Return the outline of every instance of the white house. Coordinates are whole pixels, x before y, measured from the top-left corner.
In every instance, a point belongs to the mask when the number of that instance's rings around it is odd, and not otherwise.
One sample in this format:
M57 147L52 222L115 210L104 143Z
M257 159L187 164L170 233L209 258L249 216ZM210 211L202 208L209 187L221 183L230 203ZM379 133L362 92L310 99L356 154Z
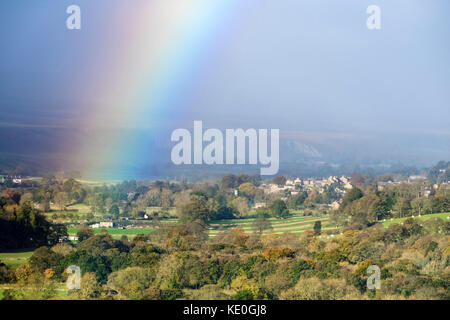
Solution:
M254 208L255 209L262 208L260 207L265 207L266 205L266 204L262 202L260 203L255 203Z
M112 222L100 222L99 225L100 228L112 228L114 227L114 223Z

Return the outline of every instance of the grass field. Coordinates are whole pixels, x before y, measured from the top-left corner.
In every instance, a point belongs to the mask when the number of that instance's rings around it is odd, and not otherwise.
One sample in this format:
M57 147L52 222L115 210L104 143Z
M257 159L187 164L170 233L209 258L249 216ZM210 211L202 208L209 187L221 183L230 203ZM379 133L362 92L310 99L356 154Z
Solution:
M163 208L161 207L147 207L146 210L147 213L151 214L155 212L162 212L163 210ZM174 207L170 207L167 212L170 217L177 217L176 210Z
M282 219L270 218L268 219L271 223L273 230L268 230L263 233L268 234L272 233L281 234L285 232L289 232L295 234L299 234L307 230L312 230L315 222L320 220L322 224L322 229L326 229L332 227L333 225L327 222L329 218L325 217L304 216L297 214L295 214L286 219ZM214 221L210 225L210 230L209 235L213 237L219 233L227 229L239 227L243 229L246 233L251 233L255 231L253 225L255 218L247 218L243 219L224 220Z
M55 213L57 214L70 212L70 210L74 210L73 213L82 214L86 214L91 212L91 208L88 206L84 204L76 204L69 206L66 207L68 211L61 211L59 206L55 204L51 204L49 208L53 211L46 213L51 215Z
M75 215L75 221L82 221L87 219L87 215L91 213L91 207L87 205L83 204L77 204L66 206L66 210L60 210L61 208L55 204L51 204L50 207L51 211L44 214L50 220L64 223L73 222L68 215ZM103 221L108 213L93 212L94 218L90 221ZM155 211L160 213L164 210L160 207L149 207L145 210L147 214L153 214ZM166 212L166 216L172 219L176 217L176 208L169 208Z
M445 212L447 213L438 213L434 214L422 215L421 217L417 216L413 218L421 221L424 221L435 218L439 218L447 222L450 218L450 212ZM402 218L390 219L382 222L383 226L387 227L395 223L400 223L406 219L411 217L406 217Z
M61 211L59 206L55 204L50 204L51 212L46 212L45 215L48 219L60 222L69 222L69 218L63 218L66 214L70 213L78 215L79 219L82 220L86 219L86 215L91 212L90 207L84 204L77 204L66 207L67 211ZM103 214L99 213L94 213L94 219L102 220ZM55 214L59 218L54 219Z
M268 230L264 233L270 233L281 234L285 232L290 232L295 234L299 234L306 230L312 230L315 222L320 220L322 223L322 229L329 229L334 226L328 222L328 217L304 216L296 211L293 215L286 219L281 219L271 218L267 219L272 223L273 230ZM212 221L209 225L210 229L208 234L212 237L225 230L238 227L242 228L245 232L250 233L254 232L253 224L256 218L252 217L247 218L226 220L218 220ZM122 235L127 235L128 239L132 239L139 234L149 234L155 230L152 226L141 228L134 228L122 229L114 228L94 229L94 233L97 234L104 230L106 230L114 239L120 239ZM160 225L175 225L179 223L177 219L168 219L160 222ZM80 229L81 228L68 228L68 232L70 236L75 236Z
M140 234L144 234L146 235L154 231L154 229L149 227L145 227L147 228L136 228L122 229L112 228L96 229L92 229L94 230L94 234L98 234L103 230L107 230L110 235L114 236L118 236L119 239L122 235L126 235L130 238L132 238L137 235ZM80 229L78 228L68 228L68 232L70 236L75 236Z
M55 290L55 294L53 298L51 299L59 299L57 300L66 299L68 296L68 290L66 286L66 284L62 283ZM2 300L4 299L4 295L3 294L5 291L6 290L15 288L13 286L9 285L5 285L0 287L0 300Z
M25 264L31 256L34 250L30 249L24 249L26 250L15 251L17 252L0 253L0 261L1 261L11 268L16 268L23 264Z

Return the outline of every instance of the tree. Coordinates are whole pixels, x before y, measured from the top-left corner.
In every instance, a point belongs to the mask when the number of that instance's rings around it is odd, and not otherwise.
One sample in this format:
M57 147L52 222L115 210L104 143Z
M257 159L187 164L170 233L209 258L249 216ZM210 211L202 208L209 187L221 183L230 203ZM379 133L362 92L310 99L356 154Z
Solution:
M164 257L158 267L156 275L156 282L160 285L160 289L184 288L182 287L197 288L207 283L208 277L208 273L206 268L196 255L193 255L185 252L183 253L173 253Z
M188 204L182 206L179 210L179 218L182 223L185 223L198 220L205 222L209 220L210 216L210 211L206 205L205 201L197 197L193 197Z
M63 265L66 267L73 265L79 266L83 274L87 272L91 272L95 273L97 279L101 282L106 282L108 276L111 272L111 267L110 260L106 256L102 255L97 252L92 254L86 250L82 250L78 249L80 250L75 251L64 257L63 261Z
M57 283L52 279L53 271L49 269L44 273L40 271L34 266L27 263L16 269L15 274L17 281L15 285L15 289L8 292L8 299L21 300L46 300L55 296L56 292Z
M390 214L388 205L386 201L385 201L381 198L377 196L376 196L374 200L369 206L369 214L374 221L380 220L389 215Z
M56 204L57 204L60 209L60 211L62 211L66 208L65 207L69 202L69 197L67 192L59 192L55 195L54 200Z
M40 209L44 212L49 212L50 210L50 203L48 199L43 198L43 199L39 201L39 205Z
M272 180L274 184L281 186L284 186L286 184L287 178L284 176L277 176Z
M159 261L162 251L161 249L151 244L141 242L136 244L130 253L133 266L137 266L141 267L150 268L156 266Z
M74 292L74 294L75 298L83 300L94 299L99 298L101 294L101 287L98 282L97 279L96 274L92 272L87 272L82 276L81 281L81 288L78 290Z
M354 187L353 188L347 191L344 196L340 208L343 209L352 202L363 197L363 193L362 193L361 189Z
M117 204L114 204L110 207L109 212L110 214L116 216L118 216L120 213L119 206L118 208Z
M272 216L280 219L284 219L288 217L289 215L290 214L285 202L279 199L276 199L269 207L269 211Z
M350 179L350 183L354 186L359 188L363 188L365 183L365 179L362 175L358 173L353 173Z
M239 215L239 217L243 217L247 215L250 209L248 202L248 199L244 197L238 197L232 201L232 205L238 213Z
M96 213L101 205L102 203L102 201L99 194L90 194L92 195L88 196L87 201L89 205L91 208L91 213Z
M228 174L222 177L220 184L221 189L233 188L237 186L237 177L234 175L232 174Z
M14 278L14 274L13 270L9 269L5 264L0 261L0 284L7 283L11 282Z
M254 300L253 292L248 289L240 289L242 290L238 290L232 297L233 300Z
M268 214L265 208L259 208L257 212L257 217L254 221L252 225L253 229L260 235L266 230L273 230L272 224L268 218Z
M215 212L213 219L221 220L222 219L230 219L234 218L234 214L235 210L231 207L228 206L224 204L220 205L214 210Z
M133 239L133 243L146 242L148 240L146 235L142 234L137 234Z
M22 205L27 202L33 202L33 194L29 193L26 193L22 195L20 200L20 204Z
M141 300L145 298L150 292L145 293L150 287L153 281L155 276L153 270L147 268L139 267L129 267L124 269L116 271L109 276L108 281L108 287L118 292L119 296L128 299L137 300ZM157 295L159 295L159 291Z
M308 193L305 191L303 191L295 195L292 195L288 198L287 203L288 207L292 209L296 209L300 208L308 197Z
M245 196L251 199L254 198L256 193L258 189L250 182L245 182L238 187L239 192Z
M67 241L68 236L67 227L63 224L57 224L53 223L48 227L47 241L46 245L52 246L62 241Z
M52 251L62 256L66 256L75 251L75 249L71 244L67 243L58 243L51 248Z
M321 230L322 226L321 225L321 221L316 221L314 224L314 232L316 235L320 235L321 234Z
M121 251L125 251L128 249L124 243L119 240L113 239L111 235L105 231L90 237L82 242L78 244L78 249L85 250L92 254L97 255L104 254L105 251L112 248L116 248Z
M400 217L404 217L408 215L410 213L411 209L411 203L409 199L405 198L400 198L398 202L398 212Z
M326 279L322 280L317 278L309 278L305 279L300 279L294 287L282 292L279 299L286 300L323 300L356 299L360 297L359 293L353 286L347 285L345 280L341 279Z
M35 250L30 258L30 265L35 267L42 272L50 268L55 268L60 262L63 256L53 251L49 247L44 246L39 248Z
M81 242L93 236L94 236L94 232L91 228L84 226L77 232L78 241Z

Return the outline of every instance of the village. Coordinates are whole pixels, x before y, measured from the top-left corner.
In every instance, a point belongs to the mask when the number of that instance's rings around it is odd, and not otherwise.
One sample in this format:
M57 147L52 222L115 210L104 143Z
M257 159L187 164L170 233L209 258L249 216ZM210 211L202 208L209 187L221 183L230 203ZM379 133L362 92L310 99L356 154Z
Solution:
M337 194L339 199L332 201L324 206L329 210L338 210L347 191L354 187L351 182L352 177L343 175L341 176L331 176L323 178L317 178L313 177L305 178L294 177L286 178L284 184L278 184L271 180L262 181L258 188L270 197L276 197L283 201L287 201L288 197L297 195L305 191L309 195L312 193L321 194L328 190L332 190ZM113 221L110 219L106 221L100 221L90 224L89 227L93 229L109 229L113 228L118 229L145 229L149 227L158 228L159 226L153 223L154 214L145 213L139 219L131 219L127 217L121 217L120 220ZM397 180L377 181L376 186L377 190L381 191L389 187L420 182L420 195L427 200L433 190L437 190L441 186L450 186L450 181L432 184L424 175L412 175ZM268 206L268 202L254 201L251 205L252 211ZM234 196L237 197L243 196L237 187L234 191ZM70 237L70 240L77 240L76 237ZM445 170L441 170L440 173L445 173Z

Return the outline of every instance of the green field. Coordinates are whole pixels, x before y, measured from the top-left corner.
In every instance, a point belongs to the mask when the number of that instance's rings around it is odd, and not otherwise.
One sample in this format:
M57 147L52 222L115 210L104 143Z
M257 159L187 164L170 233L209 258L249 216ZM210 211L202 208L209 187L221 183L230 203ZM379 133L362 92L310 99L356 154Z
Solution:
M22 250L14 252L2 253L0 253L0 261L1 261L11 268L16 268L23 264L27 263L28 259L32 256L34 250L30 249L25 249L27 250Z
M282 219L270 218L268 219L271 223L273 230L268 230L263 233L268 234L281 234L287 232L295 234L299 234L307 230L312 230L315 222L320 220L322 223L322 228L325 229L332 227L333 225L327 222L329 218L325 217L304 216L297 214L295 214L286 219ZM222 220L210 222L210 230L209 235L213 237L219 233L227 229L239 227L248 233L252 233L255 231L252 225L256 218L246 218L244 219Z
M58 288L56 288L55 297L54 295L53 299L59 299L57 300L66 299L68 296L68 290L65 284L60 284ZM11 286L6 285L2 287L0 287L0 300L3 300L4 298L3 294L5 291L6 290L11 289Z
M290 232L295 234L299 234L306 230L312 230L313 226L316 221L322 221L322 229L329 229L334 226L328 222L328 217L306 216L297 213L285 219L268 218L271 223L274 230L266 230L266 234L272 233L279 234L286 232ZM209 225L209 235L213 237L225 230L238 227L243 229L246 233L253 233L254 229L252 225L256 218L252 217L248 218L225 220L218 220L212 221ZM103 228L93 229L95 234L99 234L102 230L106 230L113 238L118 239L123 235L127 235L130 240L139 234L143 234L147 235L153 232L155 229L149 225L148 227L138 228L118 229L120 228ZM177 219L170 219L168 220L164 220L159 223L161 225L175 225L179 223ZM70 236L75 236L80 229L76 227L67 229Z
M445 212L447 213L438 213L434 214L422 215L421 217L417 216L413 218L421 221L425 221L434 218L439 218L447 222L450 218L450 212ZM406 219L411 217L403 217L405 218L387 219L388 220L382 222L383 226L387 227L395 223L400 223L404 221Z
M51 211L44 214L50 220L66 223L72 221L67 215L70 214L78 216L78 218L75 218L75 221L81 221L86 220L86 216L91 213L91 207L85 204L77 204L66 206L66 210L60 210L61 208L55 204L51 204L50 207ZM92 221L103 221L108 213L94 212ZM147 214L152 214L155 212L163 212L163 207L149 207L145 210ZM165 216L171 218L171 219L176 218L176 208L170 208L166 211Z
M99 229L101 228L94 229L94 234L98 234L105 230L110 234L113 235L132 235L143 234L147 234L151 233L154 229L150 227L145 227L147 228L131 228L127 229L109 228L105 228ZM70 236L75 236L80 229L81 228L68 228L68 232Z
M66 206L67 211L61 211L59 206L55 204L51 204L50 206L51 212L47 212L47 214L70 212L71 211L75 213L82 214L86 214L90 212L92 212L91 211L90 207L84 204L76 204L68 206Z
M51 220L55 220L53 217L55 215L59 217L56 220L61 222L63 221L67 221L70 219L64 218L63 219L63 215L70 213L78 215L80 219L84 219L87 214L91 212L91 208L88 206L84 204L77 204L69 206L66 207L67 211L61 211L59 207L55 204L51 204L50 207L51 211L44 213L46 217ZM99 213L95 213L94 215L94 219L99 220L103 219L102 218L103 214Z
M147 207L145 211L150 214L156 212L163 212L163 208L161 207ZM177 217L176 213L176 209L173 207L172 207L167 210L168 217L176 218Z

